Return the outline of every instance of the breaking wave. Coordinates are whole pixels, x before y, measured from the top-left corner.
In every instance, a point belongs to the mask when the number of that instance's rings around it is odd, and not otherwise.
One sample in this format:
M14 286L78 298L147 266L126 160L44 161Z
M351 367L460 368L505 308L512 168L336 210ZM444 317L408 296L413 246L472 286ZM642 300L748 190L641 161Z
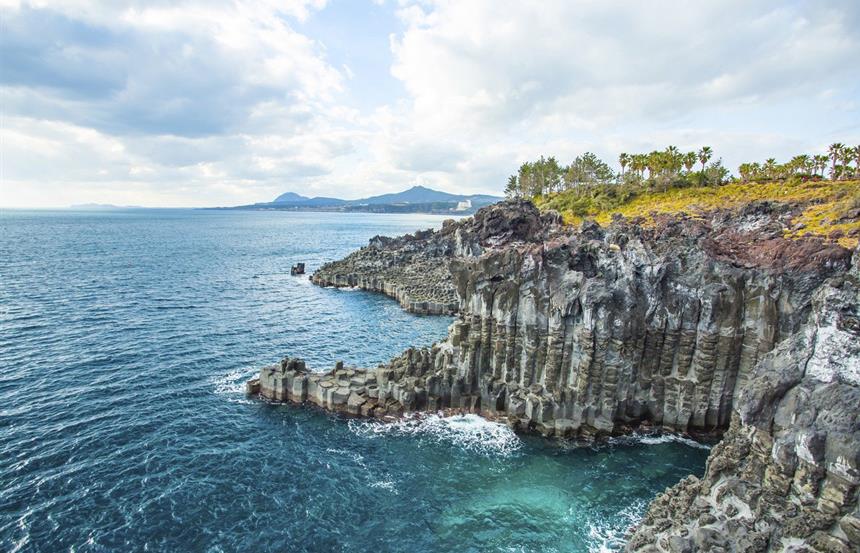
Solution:
M588 522L587 529L588 547L589 553L609 553L621 550L626 543L626 535L630 528L638 524L641 520L647 507L646 502L640 500L634 502L620 511L612 519L600 518Z
M711 446L707 444L695 441L695 440L681 436L672 434L657 434L653 435L635 435L630 438L639 443L647 445L655 445L669 443L679 443L691 447L706 450L710 450Z
M349 421L350 428L357 435L368 438L374 438L382 436L407 436L423 438L435 443L450 444L469 452L496 457L511 457L522 447L522 442L512 430L501 423L493 422L473 414L446 416L434 415L413 415L394 422L365 421L353 420Z

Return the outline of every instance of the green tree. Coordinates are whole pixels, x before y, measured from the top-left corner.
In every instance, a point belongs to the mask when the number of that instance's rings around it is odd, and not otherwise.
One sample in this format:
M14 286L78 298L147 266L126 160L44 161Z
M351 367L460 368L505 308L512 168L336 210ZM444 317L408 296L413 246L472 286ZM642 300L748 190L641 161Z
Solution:
M698 155L698 159L702 166L702 172L704 173L706 164L711 158L713 153L711 147L705 146L699 150Z
M630 162L631 161L630 156L626 153L620 153L619 156L619 163L621 167L621 176L624 176L625 169Z
M847 180L851 177L853 172L851 170L850 165L854 158L854 149L850 147L843 147L841 151L841 158L843 167L841 173L842 178Z
M655 151L647 154L646 165L649 172L649 180L656 180L657 175L662 171L663 165L663 157L661 152Z
M684 154L683 159L683 164L685 168L688 173L690 172L697 161L697 157L696 152L691 151Z
M640 180L643 176L644 171L646 167L646 156L642 154L633 154L631 161L631 170L635 172L637 176Z
M522 196L519 186L517 175L509 175L505 189L505 196L509 198L516 198Z
M836 180L838 175L837 172L837 163L841 158L844 147L843 143L834 143L830 145L828 152L831 163L831 179Z
M777 164L775 158L770 158L765 161L763 169L764 175L767 179L772 180L776 177L777 171Z
M792 174L807 174L811 172L810 165L810 156L804 154L796 156L789 162L789 166Z
M671 145L666 148L664 159L665 167L672 176L676 175L680 170L683 160L679 150L677 147Z
M591 152L588 152L576 158L566 169L564 176L565 185L568 187L581 186L595 184L606 184L610 182L614 179L614 173L608 165Z
M820 173L821 177L824 177L824 173L829 159L828 155L818 154L813 156L814 170L816 173Z
M855 178L860 178L860 145L856 145L853 149L855 168L854 174Z

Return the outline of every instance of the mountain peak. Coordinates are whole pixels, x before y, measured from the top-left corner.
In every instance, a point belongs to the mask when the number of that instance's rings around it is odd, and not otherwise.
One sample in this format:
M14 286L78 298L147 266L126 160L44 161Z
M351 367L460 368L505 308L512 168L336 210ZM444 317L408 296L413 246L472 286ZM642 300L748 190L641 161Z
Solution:
M467 200L475 207L492 203L502 198L482 195L462 195L439 191L420 185L415 185L398 193L390 193L354 200L345 200L336 198L318 197L311 198L292 192L286 192L277 197L270 205L274 207L319 209L323 207L364 206L379 206L383 205L400 206L406 206L420 204L450 204L452 210L460 202Z
M310 199L294 192L285 192L277 197L274 201L275 203L282 202L302 202Z

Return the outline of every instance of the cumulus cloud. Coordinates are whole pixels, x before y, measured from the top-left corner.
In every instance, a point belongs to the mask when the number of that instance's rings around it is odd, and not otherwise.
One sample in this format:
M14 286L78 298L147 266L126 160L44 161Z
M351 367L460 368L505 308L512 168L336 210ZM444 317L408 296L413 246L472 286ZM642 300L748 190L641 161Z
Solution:
M550 153L566 160L589 149L612 161L619 151L642 151L673 144L686 149L709 143L732 166L742 161L819 150L831 141L860 142L860 80L852 69L860 49L860 5L850 0L823 2L686 2L663 0L645 3L549 0L535 4L503 0L386 2L384 8L395 12L400 27L390 28L389 48L379 50L399 88L380 82L377 102L357 101L352 86L368 68L333 57L308 23L347 7L318 0L213 1L0 1L3 31L0 35L0 104L3 108L0 205L56 205L95 201L159 205L223 205L266 200L286 190L354 198L420 184L455 191L499 193L506 177L523 160ZM333 18L347 42L364 37L341 18Z
M596 1L576 2L542 2L539 8L519 1L438 2L405 6L400 11L408 30L393 41L395 75L402 80L412 97L417 124L428 131L465 133L478 136L488 133L528 132L536 127L554 132L575 130L600 134L640 120L656 125L700 110L741 105L758 105L800 96L810 98L824 83L842 90L857 87L857 75L845 69L853 64L860 49L857 28L860 6L851 1L821 5L734 1L687 4L667 1L624 3Z

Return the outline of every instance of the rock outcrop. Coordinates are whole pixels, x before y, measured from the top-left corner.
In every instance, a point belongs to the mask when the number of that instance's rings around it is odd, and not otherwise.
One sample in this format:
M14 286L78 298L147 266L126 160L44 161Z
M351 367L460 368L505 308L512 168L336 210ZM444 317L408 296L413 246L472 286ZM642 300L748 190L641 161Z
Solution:
M832 280L816 293L811 321L761 359L738 396L731 425L723 441L712 450L703 479L690 476L657 498L628 543L627 551L721 551L744 552L785 551L818 551L846 553L860 551L860 348L860 276L855 269L853 275Z
M460 221L446 220L439 231L425 230L395 238L377 236L371 239L369 245L340 260L325 264L311 276L311 281L320 286L351 287L383 293L399 301L402 307L411 312L423 314L455 314L458 308L458 299L449 265L451 258L478 255L483 248L519 240L540 240L547 230L557 225L560 220L557 215L542 215L526 202L513 202L503 209L493 206L480 210L475 216Z
M357 287L364 290L383 293L397 300L406 311L422 314L454 314L457 308L457 300L446 261L453 255L452 221L447 221L440 231L427 230L397 238L375 236L367 246L341 260L325 264L311 276L312 282L320 286Z
M446 340L429 348L411 349L378 369L337 369L323 375L309 373L299 361L287 358L280 366L266 367L250 389L275 400L310 401L329 409L364 416L395 416L408 411L464 410L507 421L513 427L546 435L587 437L623 432L641 423L688 434L727 434L723 443L715 448L703 480L687 479L655 502L642 526L631 539L630 550L676 551L729 548L724 543L740 544L736 550L781 550L801 543L824 550L855 546L858 466L857 383L850 380L860 362L856 332L856 271L850 272L851 252L816 238L786 239L782 233L790 214L779 206L761 202L738 212L717 212L707 218L663 217L648 226L618 219L607 228L587 223L578 232L562 226L555 214L541 214L528 202L507 202L481 210L472 218L446 224L443 229L392 240L377 239L343 261L324 266L313 278L319 284L350 285L388 293L416 311L437 312L428 305L455 305L458 314ZM785 527L800 528L809 517L816 518L815 530L805 535ZM418 285L433 270L433 294ZM456 302L438 290L456 291Z

